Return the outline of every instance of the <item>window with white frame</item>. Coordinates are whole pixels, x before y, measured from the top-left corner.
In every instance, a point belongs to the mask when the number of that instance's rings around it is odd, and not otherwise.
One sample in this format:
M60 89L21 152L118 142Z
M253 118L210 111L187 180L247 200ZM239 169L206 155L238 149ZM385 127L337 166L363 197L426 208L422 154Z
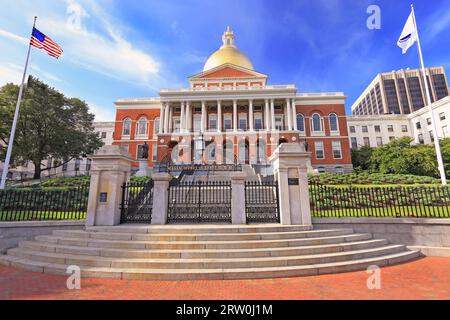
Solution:
M337 115L333 113L332 112L329 116L329 121L330 131L333 132L339 132L339 128L338 119Z
M324 145L323 141L316 141L315 144L315 155L316 159L325 159L324 146Z
M296 120L297 122L297 127L298 131L303 132L305 132L305 123L304 116L301 114L297 114Z
M342 159L342 153L341 142L339 141L333 141L332 144L333 159Z
M313 115L311 119L311 127L313 132L323 132L322 117L318 114L317 113Z
M197 114L195 115L194 116L194 127L193 125L194 132L200 132L201 130L201 115Z
M225 114L224 117L224 129L225 131L229 131L233 129L232 126L232 115L230 114Z
M357 139L356 137L352 137L351 140L351 148L356 150L357 148L358 150L358 144Z
M160 127L160 118L155 118L154 123L153 130L154 128L153 133L155 135L157 135L159 133Z
M210 114L209 117L208 129L211 130L217 130L217 114Z
M131 119L127 118L123 120L123 130L122 135L125 136L130 136L131 132Z
M179 117L175 117L174 119L173 117L173 132L177 133L180 132L181 124L181 119Z
M283 117L283 115L275 115L275 129L279 131L283 130L284 126Z
M140 136L146 136L147 132L147 119L144 117L143 117L138 120L137 129L137 135Z
M263 120L262 113L255 113L254 116L254 129L257 130L262 130L263 128Z
M383 138L381 137L376 137L376 142L378 147L383 146Z
M239 120L239 130L244 131L248 130L247 129L247 114L243 113L240 113L238 118Z

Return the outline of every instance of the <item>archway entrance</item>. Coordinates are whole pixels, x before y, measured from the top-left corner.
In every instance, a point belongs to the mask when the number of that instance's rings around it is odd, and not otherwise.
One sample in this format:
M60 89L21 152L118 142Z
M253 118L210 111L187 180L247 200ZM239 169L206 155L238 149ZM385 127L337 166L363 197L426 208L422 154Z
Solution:
M249 164L249 144L247 140L242 140L239 142L238 149L238 162L241 164Z

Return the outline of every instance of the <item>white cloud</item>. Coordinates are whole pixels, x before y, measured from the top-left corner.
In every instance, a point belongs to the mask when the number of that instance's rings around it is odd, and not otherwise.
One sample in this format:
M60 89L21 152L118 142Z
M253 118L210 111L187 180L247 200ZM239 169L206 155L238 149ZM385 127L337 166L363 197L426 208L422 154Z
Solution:
M23 71L22 71L15 66L11 64L6 64L8 65L0 65L0 86L10 83L20 84L21 79L23 74Z
M29 43L29 39L23 37L7 31L5 30L0 29L0 36L12 40L19 42L20 42L26 45Z
M114 121L115 119L115 109L113 108L102 108L92 104L89 104L90 110L91 112L95 114L95 121Z

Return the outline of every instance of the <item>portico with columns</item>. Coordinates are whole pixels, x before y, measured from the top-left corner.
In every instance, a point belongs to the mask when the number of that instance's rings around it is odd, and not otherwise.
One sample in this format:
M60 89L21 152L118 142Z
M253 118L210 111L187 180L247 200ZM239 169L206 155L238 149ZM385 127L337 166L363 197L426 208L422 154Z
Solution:
M151 147L151 155L150 166L166 161L185 163L227 163L264 164L281 143L299 143L308 145L312 152L312 165L319 169L352 171L350 152L345 114L345 97L343 93L301 93L294 84L282 85L268 85L268 75L255 71L252 62L235 46L235 34L228 28L222 38L223 46L208 58L202 72L188 78L188 86L183 88L161 89L157 98L116 100L117 112L115 144L127 147L132 156L138 158L144 135L138 135L134 132L143 126L133 126L133 121L137 122L143 117L147 119L147 142Z

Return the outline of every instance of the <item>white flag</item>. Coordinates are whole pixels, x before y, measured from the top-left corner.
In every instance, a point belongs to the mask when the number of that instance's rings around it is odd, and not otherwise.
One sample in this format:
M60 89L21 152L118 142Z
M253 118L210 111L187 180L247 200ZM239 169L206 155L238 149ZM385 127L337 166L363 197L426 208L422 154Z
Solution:
M412 11L405 25L402 33L397 43L400 48L402 48L403 52L401 53L405 54L410 47L414 45L414 44L417 40L417 36L416 29L414 23L413 14Z

